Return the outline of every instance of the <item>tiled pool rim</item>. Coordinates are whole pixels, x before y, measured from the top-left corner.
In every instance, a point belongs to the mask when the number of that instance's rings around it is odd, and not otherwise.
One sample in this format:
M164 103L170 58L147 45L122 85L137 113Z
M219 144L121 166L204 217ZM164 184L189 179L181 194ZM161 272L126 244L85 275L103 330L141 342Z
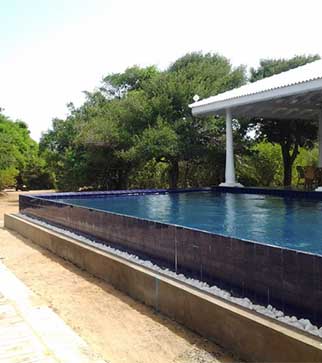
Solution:
M261 304L270 304L288 313L307 318L318 324L322 324L322 256L225 236L198 230L118 214L79 206L74 206L54 200L62 198L74 198L99 197L164 193L175 193L213 190L220 192L275 195L292 198L306 198L322 200L322 193L277 189L251 188L234 188L217 187L207 188L172 190L160 189L98 192L64 193L56 193L36 195L21 195L19 200L20 212L25 214L110 244L169 267L181 274L181 272L224 288L237 295L246 296Z

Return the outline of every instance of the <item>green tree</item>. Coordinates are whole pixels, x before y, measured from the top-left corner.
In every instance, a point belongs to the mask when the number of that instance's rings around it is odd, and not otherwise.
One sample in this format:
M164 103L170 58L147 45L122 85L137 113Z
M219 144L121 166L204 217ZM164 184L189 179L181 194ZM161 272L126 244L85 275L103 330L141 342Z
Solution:
M107 76L103 79L103 84L100 90L111 98L122 98L128 91L133 90L137 90L142 89L142 84L146 81L156 76L159 72L155 66L149 66L145 68L142 68L138 66L134 66L126 69L123 73L119 73L111 74Z
M239 86L245 82L245 67L233 68L226 58L216 54L191 53L179 59L164 71L157 70L154 66L142 68L136 66L129 68L123 73L111 74L104 78L101 87L93 92L87 92L84 104L77 108L70 104L68 117L64 120L54 120L52 129L43 135L40 146L50 168L55 173L57 185L60 189L77 189L81 188L114 189L151 185L151 181L159 178L155 185L164 185L165 174L168 173L168 186L173 187L206 184L211 180L216 183L222 174L224 155L223 120L217 120L212 117L198 119L191 116L191 111L188 106L195 94L205 97ZM147 166L153 167L155 173L153 177ZM209 169L209 162L216 163Z
M282 157L278 145L277 145L264 141L259 143L255 143L251 148L249 153L245 154L245 153L239 158L237 158L236 168L241 182L246 185L270 187L282 186L283 174Z
M68 117L66 120L54 119L52 129L42 135L39 146L41 155L45 159L50 171L54 176L55 186L61 190L76 190L81 186L86 185L84 176L85 164L84 160L86 156L84 151L75 141L78 135L77 123L73 117Z
M176 143L175 154L163 158L169 165L169 182L171 188L176 188L180 179L180 165L187 165L194 161L203 161L211 146L219 136L218 122L212 117L204 118L198 118L192 117L189 104L196 93L203 97L207 97L241 85L245 82L245 71L244 67L233 68L226 58L217 54L190 53L177 60L165 71L145 82L142 87L151 103L154 123L161 117L164 131L165 124L176 136ZM161 131L158 124L156 131ZM159 154L153 156L159 159ZM158 136L153 139L158 141Z
M254 82L261 79L293 69L306 64L320 59L320 55L311 55L307 56L303 55L298 55L288 59L283 58L279 59L262 59L260 62L260 66L257 68L252 67L250 70L250 82Z
M50 186L50 179L46 169L44 160L39 156L37 143L31 139L27 125L21 121L14 122L2 114L0 114L0 189L13 185L20 186L25 185L29 188L33 188L35 186L46 187Z
M18 151L11 137L11 129L10 131L11 122L7 118L0 114L0 190L2 190L6 187L11 186L15 184L15 179L18 174L17 163Z

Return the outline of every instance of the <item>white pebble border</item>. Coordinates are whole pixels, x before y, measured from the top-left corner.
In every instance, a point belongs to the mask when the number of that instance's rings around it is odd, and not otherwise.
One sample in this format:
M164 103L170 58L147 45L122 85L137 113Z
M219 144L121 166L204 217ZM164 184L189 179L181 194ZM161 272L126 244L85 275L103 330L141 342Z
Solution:
M69 237L80 241L84 243L136 263L153 270L184 282L185 283L198 288L219 297L259 313L307 332L318 337L322 338L322 327L319 328L311 323L309 319L298 319L297 317L284 315L282 311L278 310L271 305L265 306L252 303L250 299L234 297L228 292L215 286L211 286L206 283L186 276L182 274L178 274L173 271L166 268L162 268L148 260L144 260L135 255L120 250L94 241L81 235L72 232L52 225L39 220L23 215L19 215L23 218L37 224Z

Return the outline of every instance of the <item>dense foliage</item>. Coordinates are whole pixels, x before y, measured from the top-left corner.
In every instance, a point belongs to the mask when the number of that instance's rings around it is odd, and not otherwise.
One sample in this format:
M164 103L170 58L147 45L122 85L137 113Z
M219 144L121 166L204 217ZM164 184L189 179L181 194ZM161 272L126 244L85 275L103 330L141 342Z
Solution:
M0 190L9 187L16 186L18 189L23 187L29 189L48 188L52 186L50 175L46 169L46 163L44 159L39 156L38 145L35 141L30 138L29 132L26 123L19 121L13 122L7 117L0 113Z

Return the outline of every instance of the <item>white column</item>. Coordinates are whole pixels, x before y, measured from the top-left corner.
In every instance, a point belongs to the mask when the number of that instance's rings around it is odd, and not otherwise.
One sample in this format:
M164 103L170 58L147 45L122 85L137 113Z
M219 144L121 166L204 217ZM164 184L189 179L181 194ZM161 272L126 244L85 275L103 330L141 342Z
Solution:
M318 167L322 167L322 110L320 110L319 113L318 131L318 136L319 150L319 154ZM315 191L322 192L322 186L318 186L315 190Z
M225 182L220 184L220 186L239 187L243 186L242 185L236 182L235 174L234 159L233 143L232 120L231 109L226 109L226 154L225 177Z

